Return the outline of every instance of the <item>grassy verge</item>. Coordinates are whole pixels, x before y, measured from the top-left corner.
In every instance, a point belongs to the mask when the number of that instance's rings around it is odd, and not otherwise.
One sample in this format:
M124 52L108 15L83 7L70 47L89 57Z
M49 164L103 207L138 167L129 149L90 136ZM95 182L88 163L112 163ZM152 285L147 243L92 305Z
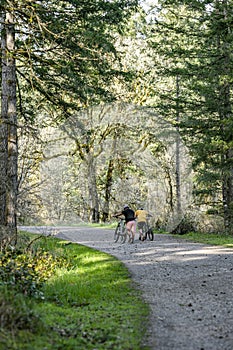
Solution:
M44 299L38 299L24 295L17 292L13 297L10 290L5 290L5 298L0 299L0 310L9 308L8 317L12 316L11 309L15 312L16 322L22 322L22 327L1 327L0 332L0 349L23 350L50 350L99 349L136 350L147 349L141 345L145 330L149 309L147 305L143 302L139 293L132 284L128 271L120 261L108 255L83 246L62 241L55 238L47 238L42 240L37 240L35 244L44 251L48 251L55 256L59 256L59 262L63 256L67 262L64 266L54 267L54 271L42 288ZM15 321L11 320L13 326Z
M192 232L180 235L178 234L174 235L174 237L178 237L183 239L192 241L194 242L207 244L214 245L219 245L224 246L229 248L233 248L233 236L225 233L218 233L220 234L212 233ZM155 234L162 233L166 234L166 232L155 232Z

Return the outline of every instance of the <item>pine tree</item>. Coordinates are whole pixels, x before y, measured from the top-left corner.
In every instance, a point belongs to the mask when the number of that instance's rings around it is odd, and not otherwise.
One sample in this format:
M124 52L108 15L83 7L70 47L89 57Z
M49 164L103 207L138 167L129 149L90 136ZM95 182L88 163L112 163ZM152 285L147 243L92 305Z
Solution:
M233 195L232 188L232 84L232 71L233 67L232 54L232 3L226 0L222 1L205 2L201 1L160 1L161 7L152 29L158 36L152 40L152 45L160 57L164 58L160 71L163 77L167 77L165 86L169 93L160 94L161 103L156 105L167 118L174 121L178 106L180 119L179 128L187 143L194 160L193 165L196 172L196 193L202 198L202 202L215 209L223 215L226 230L233 226L232 212ZM176 96L175 81L178 75L180 90L179 97Z

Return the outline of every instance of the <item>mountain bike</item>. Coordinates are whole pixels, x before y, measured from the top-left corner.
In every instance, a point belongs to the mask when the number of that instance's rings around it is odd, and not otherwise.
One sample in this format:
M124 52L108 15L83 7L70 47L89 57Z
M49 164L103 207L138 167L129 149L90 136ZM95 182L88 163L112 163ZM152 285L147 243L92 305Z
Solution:
M154 235L152 227L150 225L148 219L142 229L142 233L144 237L144 240L148 239L147 238L151 241L155 240L154 239ZM140 238L139 239L140 241Z
M124 218L120 218L120 219L114 233L114 241L115 243L118 242L119 239L121 244L125 243L127 236L127 231L125 223L125 219Z

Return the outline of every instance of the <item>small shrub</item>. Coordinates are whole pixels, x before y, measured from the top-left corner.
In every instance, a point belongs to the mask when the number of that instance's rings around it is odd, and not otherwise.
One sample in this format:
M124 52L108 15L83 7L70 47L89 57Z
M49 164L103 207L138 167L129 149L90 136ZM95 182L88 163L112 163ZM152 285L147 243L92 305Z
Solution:
M8 251L0 254L0 285L4 285L9 286L17 291L22 293L26 295L35 296L41 296L39 291L42 285L43 279L40 275L36 270L37 260L18 252L14 252Z
M16 293L14 290L10 290L7 286L0 286L0 328L7 330L11 332L16 333L18 330L27 329L31 331L35 331L38 327L40 323L39 315L38 317L33 310L33 306L32 301L24 297L21 293Z
M43 299L42 287L45 281L53 275L58 267L64 266L68 267L68 263L65 257L60 254L56 255L44 250L44 248L40 247L37 242L36 250L31 241L29 245L27 240L23 241L28 245L23 250L22 239L21 241L20 249L16 248L10 249L0 252L0 285L10 286L17 291L29 296L32 296L38 298Z
M196 230L196 228L194 222L189 216L185 216L180 222L171 232L173 234L181 234L179 235L185 234L191 232L195 232Z

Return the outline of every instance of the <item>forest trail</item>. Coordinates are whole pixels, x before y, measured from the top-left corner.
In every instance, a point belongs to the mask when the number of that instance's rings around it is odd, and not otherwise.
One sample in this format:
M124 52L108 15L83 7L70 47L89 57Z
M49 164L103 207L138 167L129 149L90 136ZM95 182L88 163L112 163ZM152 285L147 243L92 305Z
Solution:
M137 286L142 292L144 298L151 308L150 325L148 332L145 337L144 345L154 350L233 350L233 300L232 296L233 286L233 249L188 242L168 234L155 235L154 242L146 241L142 242L136 239L134 244L119 244L113 242L114 230L85 227L55 227L54 232L56 237L82 244L115 256L125 264ZM48 234L47 228L20 227L26 230L39 233Z

